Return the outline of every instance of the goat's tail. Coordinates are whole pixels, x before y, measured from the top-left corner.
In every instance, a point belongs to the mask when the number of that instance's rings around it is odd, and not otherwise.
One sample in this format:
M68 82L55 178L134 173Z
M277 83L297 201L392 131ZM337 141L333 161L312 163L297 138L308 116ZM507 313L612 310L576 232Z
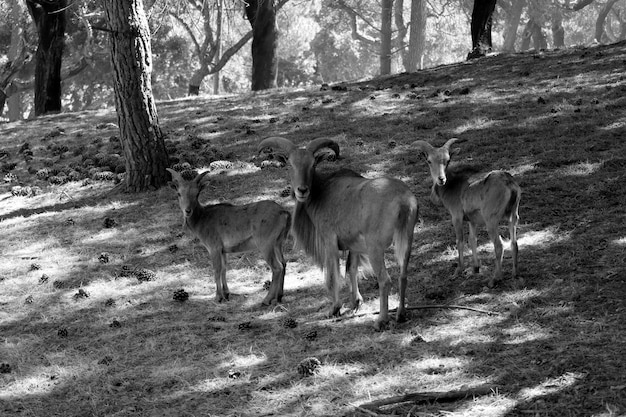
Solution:
M402 273L407 271L412 244L415 224L417 220L418 212L418 208L416 200L412 198L409 204L403 204L400 209L394 233L394 251L396 259L401 268Z

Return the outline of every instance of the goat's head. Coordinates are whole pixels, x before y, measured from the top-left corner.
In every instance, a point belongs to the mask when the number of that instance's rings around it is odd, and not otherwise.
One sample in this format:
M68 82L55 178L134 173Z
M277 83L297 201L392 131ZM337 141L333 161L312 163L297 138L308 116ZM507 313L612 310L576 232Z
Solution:
M185 180L180 173L170 168L165 168L172 175L172 181L168 183L177 193L179 204L184 217L185 218L190 217L198 205L198 197L205 185L202 182L203 177L208 173L208 170L199 174L193 179L189 181Z
M450 150L451 145L459 139L453 138L447 141L444 145L439 148L434 147L426 141L421 140L413 142L411 146L419 151L425 158L429 166L430 172L434 185L444 186L447 180L446 171L452 155L458 154L459 149Z
M320 138L312 140L306 147L297 147L291 140L281 137L271 137L263 140L259 145L258 151L261 152L270 147L273 154L279 158L285 160L288 166L290 179L293 192L295 197L298 202L306 202L310 196L313 178L315 174L315 167L318 160L315 153L322 148L330 148L339 158L339 146L334 140L326 138Z

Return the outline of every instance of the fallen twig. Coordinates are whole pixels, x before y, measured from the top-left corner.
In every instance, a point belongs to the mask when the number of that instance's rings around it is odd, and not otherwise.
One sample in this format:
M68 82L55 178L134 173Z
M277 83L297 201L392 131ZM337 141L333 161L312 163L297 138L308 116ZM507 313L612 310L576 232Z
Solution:
M406 310L432 309L459 309L472 311L489 315L499 315L500 313L495 311L485 310L480 309L466 306L456 305L437 304L433 305L426 305L410 307L406 307ZM398 309L389 310L390 313L394 312Z
M494 385L484 385L466 390L461 390L442 392L425 392L411 393L400 396L392 397L366 403L359 406L359 409L378 409L379 407L410 402L416 403L433 401L444 402L451 402L471 397L491 394L498 387Z

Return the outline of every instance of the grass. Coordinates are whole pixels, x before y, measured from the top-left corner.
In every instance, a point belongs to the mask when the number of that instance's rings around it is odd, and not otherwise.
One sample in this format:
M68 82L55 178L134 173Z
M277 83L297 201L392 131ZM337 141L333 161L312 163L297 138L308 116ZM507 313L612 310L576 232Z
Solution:
M214 160L240 161L242 169L212 170L203 201L245 203L267 198L292 207L290 198L281 196L288 185L284 168L261 168L255 145L264 137L281 134L302 143L324 135L339 141L344 159L319 165L323 171L346 165L369 176L389 175L403 179L419 198L421 221L416 231L410 268L408 303L412 307L434 304L455 304L498 313L451 309L412 309L409 320L381 333L372 329L379 303L374 279L360 281L365 303L359 314L327 319L329 303L318 268L288 240L285 296L281 306L260 307L270 272L258 254L230 256L227 277L234 298L227 303L215 303L212 266L204 249L181 229L182 220L173 191L167 188L135 195L115 193L116 158L105 157L119 152L114 111L67 113L22 122L1 124L0 165L6 178L0 189L0 366L0 414L27 416L200 416L368 416L372 415L451 416L615 416L626 414L626 219L624 213L626 81L623 68L625 43L607 46L499 56L345 85L347 90L296 89L217 98L190 98L159 103L159 115L173 162L188 162L196 168L209 167ZM492 290L484 285L493 268L492 249L483 230L479 237L482 273L452 280L455 259L454 234L447 214L428 200L430 182L426 166L408 145L419 138L438 145L454 136L464 139L458 162L512 171L523 188L519 234L521 280L506 279ZM403 402L369 409L367 403L415 392L449 392L487 385L493 385L492 393L454 401ZM310 377L299 373L299 364L313 356L322 364ZM152 280L141 280L127 271L153 271ZM183 288L190 296L186 302L175 301L173 294ZM15 186L30 187L30 196L14 196ZM389 251L388 265L393 279L399 271ZM398 305L395 282L389 304ZM510 271L510 255L505 252L505 274ZM285 326L285 318L295 319L296 327Z

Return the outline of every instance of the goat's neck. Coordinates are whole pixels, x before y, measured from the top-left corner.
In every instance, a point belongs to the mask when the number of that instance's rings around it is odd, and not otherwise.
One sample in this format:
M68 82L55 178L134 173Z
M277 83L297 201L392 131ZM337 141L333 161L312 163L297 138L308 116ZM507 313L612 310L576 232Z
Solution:
M460 206L461 197L463 190L469 183L465 180L461 181L455 181L453 185L449 182L443 185L433 185L431 193L431 201L436 204L441 204L448 209L453 206Z
M203 217L203 211L204 207L198 204L194 209L190 217L183 217L183 227L186 228L195 233L199 226L200 222Z

